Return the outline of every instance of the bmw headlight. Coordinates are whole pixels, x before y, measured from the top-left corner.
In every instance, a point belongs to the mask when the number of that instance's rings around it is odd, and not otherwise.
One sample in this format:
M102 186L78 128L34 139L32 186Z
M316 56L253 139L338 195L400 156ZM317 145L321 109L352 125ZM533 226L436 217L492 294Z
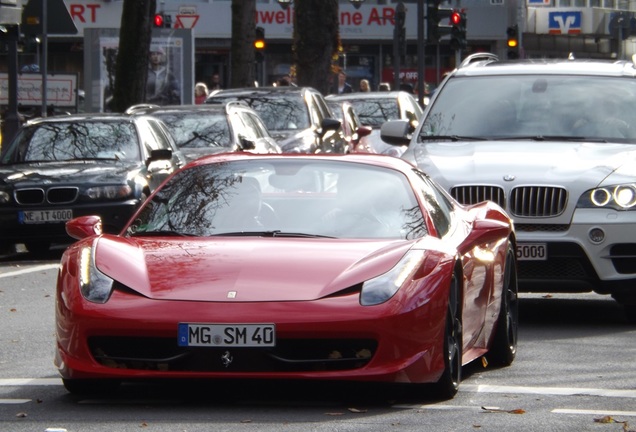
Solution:
M361 305L366 306L371 306L380 304L385 302L393 296L405 282L409 280L413 274L417 271L424 256L424 251L420 250L411 250L389 271L375 278L369 280L363 283L360 298Z
M636 184L633 183L629 184L623 184L598 188L587 191L582 195L577 204L577 208L610 208L616 210L629 210L636 209Z
M133 189L128 185L113 185L111 186L99 186L88 188L85 193L89 199L98 200L112 200L123 199L132 196Z
M95 265L94 260L93 248L89 246L84 246L80 253L80 263L79 282L81 294L86 300L97 303L105 303L109 298L113 289L114 280L110 278L98 270Z

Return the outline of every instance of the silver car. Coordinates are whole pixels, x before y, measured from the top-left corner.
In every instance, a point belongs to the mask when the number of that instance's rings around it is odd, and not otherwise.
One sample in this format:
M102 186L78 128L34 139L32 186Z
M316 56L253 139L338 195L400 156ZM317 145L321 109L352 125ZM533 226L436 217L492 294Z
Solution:
M402 157L412 162L431 176L461 202L468 205L485 200L495 201L503 207L514 220L519 242L517 252L521 290L539 292L594 292L610 295L627 308L627 317L636 318L636 162L636 65L631 61L579 60L523 60L504 63L491 54L479 54L468 58L444 80L425 111L423 121L411 136L405 121L384 123L381 133L383 140L398 145L408 144L409 148Z

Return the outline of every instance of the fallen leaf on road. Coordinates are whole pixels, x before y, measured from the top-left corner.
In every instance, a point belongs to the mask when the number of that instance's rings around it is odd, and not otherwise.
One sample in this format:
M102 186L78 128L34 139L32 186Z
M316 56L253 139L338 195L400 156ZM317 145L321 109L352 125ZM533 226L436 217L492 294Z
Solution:
M349 411L353 413L365 413L368 411L365 409L349 408L348 409Z
M481 408L486 412L493 413L498 413L519 414L525 414L526 412L525 410L521 409L505 410L503 409L486 407L482 406Z

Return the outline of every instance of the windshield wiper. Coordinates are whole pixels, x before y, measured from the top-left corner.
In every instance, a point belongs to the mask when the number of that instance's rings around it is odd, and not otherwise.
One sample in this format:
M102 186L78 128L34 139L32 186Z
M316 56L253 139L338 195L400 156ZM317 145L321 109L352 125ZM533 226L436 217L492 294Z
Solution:
M322 235L306 233L290 232L283 232L279 230L274 230L270 231L242 231L232 232L216 233L211 236L249 236L272 237L285 237L308 238L336 238L331 236Z
M450 135L428 135L420 134L419 138L421 141L430 140L439 140L462 141L482 141L490 139L482 136L472 136Z
M168 236L189 237L200 237L197 234L185 233L172 230L156 230L152 231L137 231L130 234L132 236Z
M530 135L526 136L516 136L494 137L490 139L499 141L506 140L522 140L545 141L559 141L582 142L597 142L604 143L608 142L607 139L595 137L566 136L555 135Z

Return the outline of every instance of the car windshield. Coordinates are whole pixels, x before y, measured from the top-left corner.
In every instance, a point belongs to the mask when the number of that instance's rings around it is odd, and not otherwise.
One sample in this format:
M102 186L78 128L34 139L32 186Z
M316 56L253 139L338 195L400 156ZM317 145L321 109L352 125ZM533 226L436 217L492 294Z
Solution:
M388 120L396 120L400 118L397 99L389 98L365 99L353 99L349 101L353 106L363 125L375 127L379 127Z
M426 232L423 216L414 194L405 176L397 171L346 162L313 161L295 160L241 161L201 165L182 170L173 177L146 203L127 231L129 235L139 236L158 235L202 236L241 235L267 236L406 239L420 237Z
M227 118L224 112L216 112L211 111L192 112L188 111L178 112L153 112L151 115L160 119L167 125L169 130L176 142L178 147L183 148L188 148L231 147L232 142L231 135Z
M44 161L63 161L85 159L101 159L136 160L140 158L137 133L133 124L128 122L102 121L69 121L44 123L25 128L18 135L9 155L4 159L23 162Z
M549 76L525 75L459 78L450 79L440 92L427 116L420 134L420 140L430 140L437 136L452 137L472 137L490 139L520 138L527 139L571 139L622 142L636 142L636 128L630 126L636 116L636 83L633 79L568 75Z
M279 94L262 94L236 95L223 93L212 97L213 100L218 100L226 102L238 99L244 101L259 114L269 131L307 129L310 125L310 120L307 106L300 92L299 93Z

